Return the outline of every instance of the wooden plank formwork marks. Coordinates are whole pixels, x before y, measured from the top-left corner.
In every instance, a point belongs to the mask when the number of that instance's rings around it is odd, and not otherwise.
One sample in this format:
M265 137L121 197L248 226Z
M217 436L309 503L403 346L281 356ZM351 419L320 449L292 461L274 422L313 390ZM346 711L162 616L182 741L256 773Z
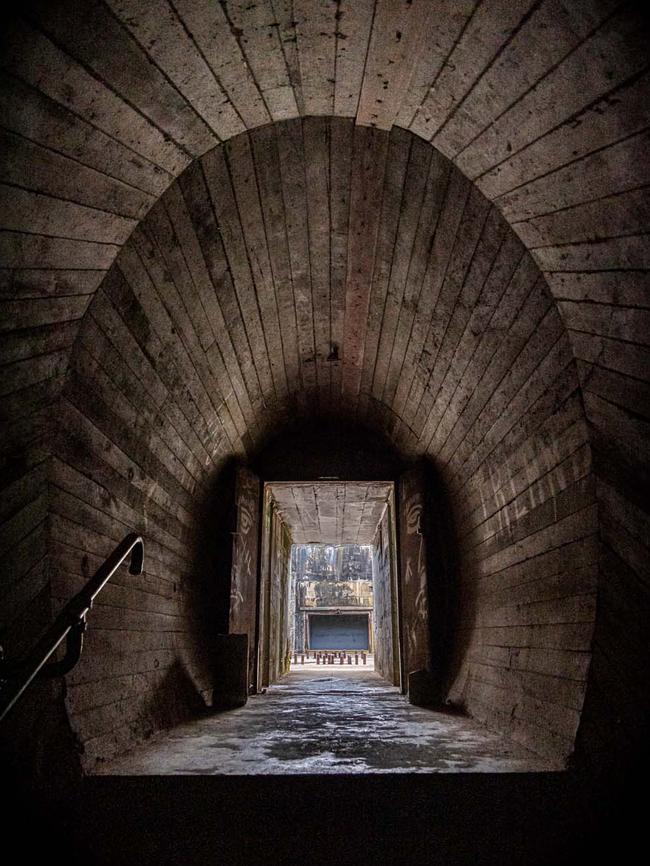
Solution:
M176 558L208 478L232 455L252 454L270 432L293 418L325 411L377 426L412 455L431 452L456 500L464 548L485 582L519 580L523 561L539 576L537 593L555 592L554 574L544 572L556 522L567 552L590 536L591 473L601 480L602 531L613 588L596 645L604 693L620 658L613 650L614 622L632 635L632 618L619 598L642 573L642 537L629 541L628 516L642 510L648 416L648 108L647 29L639 10L613 2L375 2L116 0L53 4L33 0L3 30L0 163L3 470L10 490L51 454L55 428L70 424L70 441L58 457L55 519L74 531L74 503L90 479L84 510L98 550L144 508L156 552L171 574L187 568ZM466 695L481 718L507 727L523 742L565 752L574 734L590 636L591 602L574 594L566 607L580 622L547 621L565 602L484 615L486 626L466 621ZM158 678L143 657L131 689L117 676L109 710L94 707L94 685L70 698L91 756L125 742ZM47 545L31 518L33 497L7 514L9 555L26 584L10 589L18 622L29 600L41 597L46 566L30 559L28 538ZM572 687L542 668L544 646L581 685ZM130 641L162 621L144 611L129 620ZM327 495L323 519L344 526L346 505ZM67 552L66 575L79 577ZM23 519L28 535L12 535Z
M343 397L354 405L358 397L360 388L360 374L370 298L370 292L381 210L381 202L387 152L387 138L374 130L358 129L354 139L352 181L350 197L350 214L344 343L343 350ZM378 153L374 145L376 141L379 145Z

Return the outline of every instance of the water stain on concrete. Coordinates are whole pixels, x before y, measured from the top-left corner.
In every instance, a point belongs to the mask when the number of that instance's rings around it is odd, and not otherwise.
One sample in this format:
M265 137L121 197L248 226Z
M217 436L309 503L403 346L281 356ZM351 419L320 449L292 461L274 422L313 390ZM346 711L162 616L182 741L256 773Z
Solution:
M264 694L252 697L246 706L236 710L198 719L153 738L145 745L103 766L102 774L129 775L164 774L236 774L253 775L266 774L531 772L560 769L520 746L488 730L469 718L412 707L398 691L373 672L343 670L331 676L298 671L290 673Z

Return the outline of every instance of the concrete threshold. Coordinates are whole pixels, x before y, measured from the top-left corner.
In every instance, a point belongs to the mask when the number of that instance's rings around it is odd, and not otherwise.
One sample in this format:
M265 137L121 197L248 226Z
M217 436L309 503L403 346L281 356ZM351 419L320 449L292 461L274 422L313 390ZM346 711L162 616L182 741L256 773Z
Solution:
M422 773L509 773L550 771L561 769L466 717L412 707L398 690L369 669L332 666L301 670L299 666L262 694L251 697L244 708L200 718L159 734L140 747L102 766L99 775L284 775Z

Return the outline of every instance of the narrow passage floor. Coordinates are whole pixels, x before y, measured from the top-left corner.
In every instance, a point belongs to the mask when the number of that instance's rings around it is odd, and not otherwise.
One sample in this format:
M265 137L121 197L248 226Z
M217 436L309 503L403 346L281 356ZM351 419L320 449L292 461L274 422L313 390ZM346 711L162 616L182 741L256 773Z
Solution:
M293 670L264 694L251 697L244 708L204 717L155 736L145 745L103 766L100 773L116 775L179 774L322 774L494 772L530 772L559 769L544 760L465 717L412 707L397 690L369 669L332 667L315 670Z

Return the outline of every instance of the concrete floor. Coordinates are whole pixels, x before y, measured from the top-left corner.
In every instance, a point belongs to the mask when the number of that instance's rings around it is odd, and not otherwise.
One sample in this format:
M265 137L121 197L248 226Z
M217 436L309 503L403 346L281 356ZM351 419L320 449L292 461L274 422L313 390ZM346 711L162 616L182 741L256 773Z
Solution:
M147 744L101 767L101 775L161 775L184 774L212 775L309 774L532 772L558 769L519 746L492 733L468 718L412 707L398 691L366 667L310 666L304 670L299 666L264 694L251 697L245 707L196 720L155 736Z

